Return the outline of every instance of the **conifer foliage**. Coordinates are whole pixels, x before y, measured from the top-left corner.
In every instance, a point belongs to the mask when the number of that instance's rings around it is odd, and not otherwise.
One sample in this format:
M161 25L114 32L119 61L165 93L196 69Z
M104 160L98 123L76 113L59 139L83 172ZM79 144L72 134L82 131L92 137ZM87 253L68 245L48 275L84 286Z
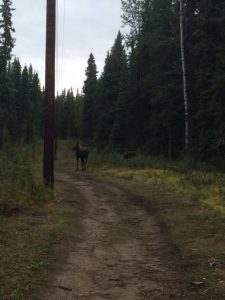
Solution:
M61 94L57 95L56 100L56 115L57 133L57 137L64 140L69 139L73 139L78 137L81 138L83 131L83 124L84 102L84 96L77 91L76 97L73 92L72 88L67 91L64 89Z
M2 0L0 7L0 148L2 147L5 141L10 141L24 143L31 143L37 138L41 136L42 130L42 96L38 74L34 71L32 66L22 68L19 59L15 57L12 61L12 53L15 42L14 35L15 30L14 30L12 22L12 16L13 10L12 1L8 0Z
M119 33L111 49L106 55L104 70L95 83L95 89L91 92L93 99L88 108L90 116L94 116L95 122L92 122L90 140L97 145L113 148L119 151L130 148L140 149L153 154L174 157L185 151L189 151L193 155L203 158L214 158L220 155L224 155L225 135L225 92L224 72L225 58L225 33L224 26L225 6L224 1L220 0L213 4L208 0L193 1L165 0L122 0L122 6L123 12L122 19L124 26L130 29L124 37ZM184 101L184 82L185 84L185 96L188 101Z
M92 132L94 121L93 115L95 103L95 93L97 82L97 69L95 61L95 59L92 53L91 53L88 60L88 65L85 73L86 75L86 81L85 79L83 90L84 95L83 120L82 126L83 130L82 135L84 140L86 141L90 141L93 137L93 130Z
M215 4L210 0L189 1L171 0L121 0L123 13L122 18L123 25L128 28L124 37L119 31L112 46L107 53L103 70L99 77L94 56L91 52L87 62L86 75L82 93L74 94L72 89L62 91L56 98L57 122L57 136L64 139L79 138L87 143L120 151L138 149L156 155L162 155L169 158L176 157L186 151L195 156L208 159L224 157L225 143L225 22L225 0L218 0ZM13 9L11 0L2 0L0 7L0 148L7 139L29 144L42 135L42 101L43 97L38 76L32 67L21 67L18 57L12 59L12 52L14 44L14 29L11 20ZM184 101L184 89L187 102Z
M15 30L12 26L12 10L13 12L12 3L10 0L2 0L2 4L0 6L0 146L2 148L4 135L6 130L6 126L9 118L9 101L7 101L10 97L10 93L8 72L7 68L11 58L11 53L14 46L14 40L12 35Z

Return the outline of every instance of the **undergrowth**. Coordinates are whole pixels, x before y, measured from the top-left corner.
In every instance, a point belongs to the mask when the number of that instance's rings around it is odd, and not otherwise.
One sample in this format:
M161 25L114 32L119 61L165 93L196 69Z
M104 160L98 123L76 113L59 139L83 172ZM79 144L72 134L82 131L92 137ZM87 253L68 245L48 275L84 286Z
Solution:
M180 160L172 161L157 157L157 158L141 154L139 154L134 158L126 160L118 153L110 153L93 151L91 155L91 168L93 169L100 168L105 175L112 175L121 178L131 180L135 180L143 183L161 186L173 192L183 195L190 195L194 199L202 203L225 215L225 174L214 167L205 163L195 161L187 158Z
M0 152L0 214L7 215L27 208L31 205L46 201L49 196L49 192L38 178L37 171L37 164L40 164L39 160L32 160L31 155L31 151L28 146L22 147L9 146Z
M150 210L150 212L155 214L175 253L179 259L179 263L182 267L186 280L190 285L190 294L188 299L224 299L225 292L225 263L224 248L225 244L224 231L225 227L224 223L225 211L225 174L214 167L205 163L197 162L188 158L178 161L168 161L162 158L156 158L139 154L135 158L128 160L124 160L122 156L116 153L103 153L95 151L91 153L89 168L99 176L109 178L109 180L117 183L130 191L140 197L136 197L139 204ZM193 295L197 294L197 298Z

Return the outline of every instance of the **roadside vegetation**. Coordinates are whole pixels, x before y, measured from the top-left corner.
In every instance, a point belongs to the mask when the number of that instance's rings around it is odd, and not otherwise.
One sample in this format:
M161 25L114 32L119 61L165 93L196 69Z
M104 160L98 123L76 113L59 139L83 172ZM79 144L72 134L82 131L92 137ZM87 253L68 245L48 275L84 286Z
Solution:
M192 160L186 159L178 161L171 161L160 158L156 158L140 154L135 158L128 160L124 160L122 156L116 153L100 153L96 151L91 154L91 171L104 178L124 187L137 196L135 202L139 205L145 206L150 212L155 214L161 224L162 229L166 232L167 237L179 259L182 269L187 273L187 279L190 283L190 289L199 289L199 299L222 299L225 292L225 257L224 253L225 243L225 238L224 234L225 228L225 176L223 172L207 164L196 162Z
M63 184L58 183L53 198L53 192L45 187L42 182L40 145L38 145L35 153L34 148L29 146L19 147L6 147L0 153L0 266L0 299L9 300L13 300L30 299L30 291L40 288L49 274L48 268L56 264L60 257L60 249L61 241L65 241L71 233L79 228L79 221L83 208L78 193L74 202L70 199L72 197Z
M6 216L10 216L16 213L22 212L24 210L28 209L34 205L39 205L49 200L50 192L45 188L40 179L37 172L40 166L40 158L35 160L35 157L32 157L32 150L30 146L22 146L18 147L14 146L7 146L0 152L0 183L1 187L0 192L0 214Z
M225 291L225 257L224 253L225 241L224 233L225 227L225 202L224 195L225 177L222 171L218 171L215 167L188 159L177 161L166 160L138 153L137 157L125 160L120 154L107 151L99 151L91 149L88 167L88 172L107 181L111 181L115 184L121 185L131 193L131 200L143 206L157 217L162 229L165 233L177 256L182 269L186 272L191 289L199 290L200 299L221 299ZM0 252L1 262L0 279L1 283L0 292L0 299L29 299L30 291L38 289L49 275L49 268L57 263L60 256L60 245L65 245L65 241L75 230L79 230L79 223L85 204L77 192L75 202L74 195L64 182L57 182L55 197L52 197L52 193L42 185L41 166L40 146L38 144L35 152L28 146L17 149L10 147L1 152L0 159L1 208L0 213ZM69 141L59 143L58 159L56 163L56 170L62 172L73 174L76 169L75 157L71 150L73 143ZM112 232L113 238L118 239L117 232Z
M104 175L111 175L122 179L131 180L156 186L160 186L170 191L183 195L188 195L197 200L203 205L207 205L217 212L222 213L225 217L225 173L208 164L195 161L191 159L186 159L173 161L158 157L152 157L147 155L139 154L134 158L126 160L118 153L104 153L98 154L97 151L92 154L92 167L99 167Z

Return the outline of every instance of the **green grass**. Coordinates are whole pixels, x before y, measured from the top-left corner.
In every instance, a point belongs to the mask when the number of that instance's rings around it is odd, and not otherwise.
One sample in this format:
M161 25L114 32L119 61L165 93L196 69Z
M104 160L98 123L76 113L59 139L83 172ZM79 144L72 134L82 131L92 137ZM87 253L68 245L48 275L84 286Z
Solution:
M48 278L49 274L48 268L53 265L56 265L61 255L65 255L65 249L60 254L60 248L71 233L79 229L79 221L83 210L84 202L77 193L74 202L74 195L66 189L64 183L57 183L55 189L54 198L52 192L43 185L42 178L42 165L41 144L37 146L35 156L30 146L16 148L11 146L0 153L0 266L0 299L9 300L33 299L30 295L31 290L39 289L44 281Z
M186 279L190 286L198 293L198 299L223 299L225 292L225 256L224 252L225 246L225 174L211 166L190 160L172 161L140 155L136 158L129 160L125 160L118 154L96 153L94 152L90 159L90 168L96 175L111 179L117 184L137 195L141 205L145 206L150 212L155 214L167 238L179 260L182 270L186 275ZM196 281L203 283L198 287L194 287L191 283Z
M21 146L19 147L13 146L8 147L0 152L0 215L9 215L22 210L27 209L34 204L38 205L40 202L44 202L48 200L50 196L50 191L46 189L41 180L38 174L40 171L41 162L40 159L33 160L31 157L31 150L29 146Z
M135 180L143 183L160 186L172 192L182 195L188 195L199 201L204 205L208 206L224 215L225 215L225 174L206 164L196 163L192 160L170 161L163 159L143 155L139 155L135 158L128 160L124 160L121 155L114 153L104 153L98 154L94 152L91 158L91 166L92 170L101 169L101 173L106 175L113 176L123 179L130 180Z
M225 250L225 175L211 166L187 159L179 161L168 161L164 159L151 157L140 154L135 158L130 160L124 160L121 155L115 153L99 152L92 150L89 157L88 169L95 177L113 178L116 184L121 185L136 195L140 195L143 203L139 203L153 211L161 225L165 229L165 234L180 260L180 264L187 277L187 282L198 281L204 282L199 288L199 299L223 299L225 292ZM29 291L40 284L48 275L46 271L49 264L53 264L57 261L59 242L67 237L72 228L79 228L79 222L83 209L82 199L77 194L77 201L72 208L67 209L65 199L71 197L71 192L60 185L54 202L46 191L41 189L40 193L32 188L33 184L41 186L40 157L34 161L30 160L27 165L11 159L8 152L6 159L2 159L0 165L0 184L4 185L6 195L5 199L12 199L13 207L18 207L19 211L9 207L3 210L11 213L2 213L0 220L0 252L1 259L0 282L0 299L29 299ZM59 158L56 164L58 171L74 173L75 169L75 160L71 150L71 142L63 143L59 149ZM113 242L119 243L132 237L124 224L117 224L109 233ZM8 173L8 183L5 179L6 168ZM28 173L32 172L32 180L30 181ZM43 193L48 198L42 198ZM31 157L29 153L24 157ZM18 175L15 181L14 174ZM7 162L7 168L3 167Z
M63 243L71 233L79 229L79 222L83 208L78 195L75 203L72 203L64 192L60 192L55 198L55 202L49 202L42 206L29 208L24 215L21 213L13 217L2 217L0 221L1 231L1 241L0 245L1 267L0 276L1 280L0 293L0 299L8 299L12 300L31 299L29 295L30 291L41 287L42 283L47 280L49 273L48 268L53 265L57 265L57 261L61 258L60 250ZM62 249L63 255L65 255L65 249ZM68 209L65 208L69 205Z

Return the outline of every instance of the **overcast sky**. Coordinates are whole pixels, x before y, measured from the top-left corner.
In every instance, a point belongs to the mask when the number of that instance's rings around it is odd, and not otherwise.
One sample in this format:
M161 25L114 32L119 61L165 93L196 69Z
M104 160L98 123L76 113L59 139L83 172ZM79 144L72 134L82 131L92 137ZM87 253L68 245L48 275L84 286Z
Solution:
M85 70L87 66L87 60L91 51L94 55L99 73L102 71L107 51L110 49L116 37L117 33L121 28L121 0L58 0L58 74L56 82L58 82L58 90L73 87L74 90L82 88L85 77ZM45 34L46 12L46 0L13 0L13 5L16 10L13 12L13 22L15 30L16 44L13 53L20 58L21 63L29 65L31 63L39 75L42 85L44 81L45 53ZM64 47L62 47L63 41L63 29L64 1L65 3L65 18L64 41Z

